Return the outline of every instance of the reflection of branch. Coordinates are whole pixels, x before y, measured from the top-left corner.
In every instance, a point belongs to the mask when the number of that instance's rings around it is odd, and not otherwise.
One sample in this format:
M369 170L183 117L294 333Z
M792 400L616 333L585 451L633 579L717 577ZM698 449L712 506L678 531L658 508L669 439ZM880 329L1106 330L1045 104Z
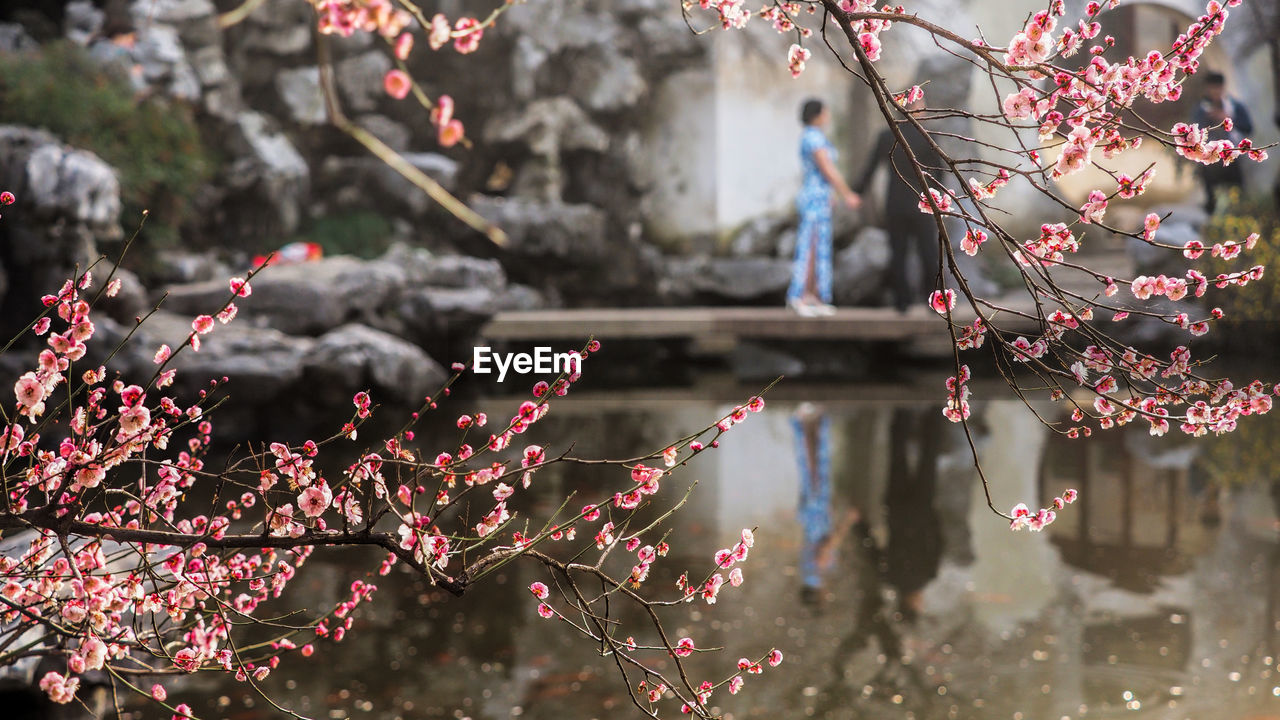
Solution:
M221 31L238 24L246 19L252 13L263 4L266 0L245 0L242 4L234 9L218 16L217 21L217 26Z
M358 142L379 159L421 190L451 214L475 230L483 234L498 246L506 246L509 238L503 230L477 213L453 195L436 181L411 164L400 154L371 133L350 121L342 110L338 101L327 36L317 33L317 41L320 82L324 97L327 115L332 124Z

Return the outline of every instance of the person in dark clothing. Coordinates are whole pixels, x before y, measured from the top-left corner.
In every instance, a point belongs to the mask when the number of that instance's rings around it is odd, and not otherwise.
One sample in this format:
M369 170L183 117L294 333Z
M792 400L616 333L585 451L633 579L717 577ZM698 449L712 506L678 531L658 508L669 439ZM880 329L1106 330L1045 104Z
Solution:
M929 269L937 266L939 236L935 217L918 209L923 190L906 150L897 140L890 128L880 133L875 147L861 176L854 185L854 193L865 193L879 165L888 162L889 178L885 204L885 223L891 247L890 269L894 304L898 312L906 312L909 306L924 299ZM927 173L939 176L942 162L928 137L908 122L898 121L912 155ZM910 266L913 255L919 260L920 272L913 278ZM908 108L915 114L923 107L923 101L918 101Z
M1203 128L1209 128L1209 141L1228 139L1236 144L1253 131L1253 124L1246 106L1239 101L1226 95L1225 88L1225 78L1221 73L1211 72L1206 77L1204 96L1194 114L1193 123ZM1243 191L1244 177L1240 162L1225 166L1220 163L1200 166L1199 170L1206 194L1205 209L1212 216L1217 204L1217 190L1233 187ZM1233 127L1229 131L1221 126L1226 119L1231 119Z

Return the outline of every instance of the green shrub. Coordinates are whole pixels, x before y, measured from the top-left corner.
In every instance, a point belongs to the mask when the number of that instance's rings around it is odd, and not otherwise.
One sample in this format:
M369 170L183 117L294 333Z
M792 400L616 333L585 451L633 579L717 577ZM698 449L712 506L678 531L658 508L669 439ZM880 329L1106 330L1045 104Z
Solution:
M1250 233L1257 232L1260 237L1253 250L1245 250L1231 262L1212 258L1200 271L1211 278L1221 273L1236 273L1260 264L1265 266L1263 278L1244 287L1230 286L1221 290L1211 287L1207 296L1211 306L1221 307L1228 321L1243 323L1267 323L1252 326L1254 331L1276 332L1280 326L1268 327L1280 319L1280 212L1269 195L1242 196L1233 191L1225 208L1211 218L1204 228L1204 245L1210 249L1214 244L1231 240L1241 244Z
M321 216L311 221L295 240L308 240L319 244L323 249L325 256L342 254L371 259L384 253L390 245L392 236L392 226L384 216L376 212L365 210L351 210L335 214Z
M144 208L152 211L146 227L146 238L156 244L172 243L177 237L177 229L191 214L189 199L216 170L216 159L203 143L189 107L159 97L137 98L128 79L119 71L104 65L73 44L61 40L44 46L38 54L0 54L0 123L44 128L68 144L92 151L117 170L121 186L125 225L134 226Z

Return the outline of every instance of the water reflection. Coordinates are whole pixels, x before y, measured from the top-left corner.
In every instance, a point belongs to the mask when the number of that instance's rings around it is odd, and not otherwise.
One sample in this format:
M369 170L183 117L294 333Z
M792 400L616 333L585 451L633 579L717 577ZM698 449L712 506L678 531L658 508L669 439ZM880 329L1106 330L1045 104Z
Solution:
M1081 489L1081 500L1044 533L1012 533L988 511L964 436L929 402L867 399L855 391L822 396L820 406L774 401L689 467L699 484L688 507L674 519L673 536L685 539L654 572L654 583L671 583L682 570L699 568L743 527L759 527L743 587L726 591L716 606L693 603L672 631L726 647L717 671L774 643L787 653L784 665L748 679L744 694L715 698L732 718L1069 718L1280 719L1280 686L1274 659L1280 637L1280 549L1274 527L1280 498L1270 477L1222 491L1220 524L1202 523L1193 463L1211 473L1219 462L1194 444L1148 442L1144 426L1074 442L1049 433L1016 401L975 406L975 435L997 504L1039 503L1069 487ZM455 600L404 574L379 579L380 596L346 640L319 663L296 662L269 677L272 689L310 716L388 718L609 718L633 713L607 659L537 617L525 587L539 577L531 566L516 566L483 591ZM577 454L618 457L647 451L724 413L729 407L687 398L644 403L605 395L570 399L554 409L528 442L575 437ZM211 716L253 719L278 715L233 682L197 680L181 698ZM621 480L586 467L565 467L540 479L545 496L520 510L537 516L566 491L599 492ZM309 564L306 592L320 600L337 593L369 562L353 555ZM490 408L497 418L511 409L504 404Z

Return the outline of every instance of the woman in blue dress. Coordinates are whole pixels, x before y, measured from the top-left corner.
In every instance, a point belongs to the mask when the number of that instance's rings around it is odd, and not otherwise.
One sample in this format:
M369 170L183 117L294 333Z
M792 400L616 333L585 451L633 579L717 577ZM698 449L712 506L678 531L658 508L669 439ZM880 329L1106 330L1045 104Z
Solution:
M834 312L832 304L832 236L831 225L833 188L848 207L856 209L862 203L859 195L851 190L835 166L836 150L822 131L830 121L829 111L820 100L810 99L802 105L801 119L804 126L800 149L802 173L802 186L796 200L799 220L791 283L787 295L787 306L804 316L828 315Z

